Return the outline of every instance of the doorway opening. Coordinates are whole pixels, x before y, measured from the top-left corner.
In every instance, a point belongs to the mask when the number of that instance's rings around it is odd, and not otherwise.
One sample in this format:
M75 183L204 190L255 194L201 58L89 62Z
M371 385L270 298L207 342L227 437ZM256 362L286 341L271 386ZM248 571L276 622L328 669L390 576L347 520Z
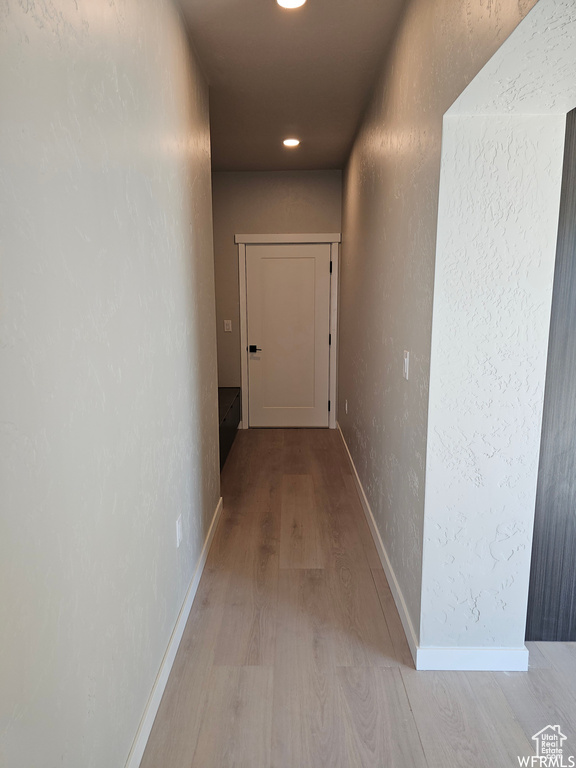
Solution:
M341 234L305 234L269 235L236 235L239 269L242 427L336 427L336 374L337 370L339 242Z

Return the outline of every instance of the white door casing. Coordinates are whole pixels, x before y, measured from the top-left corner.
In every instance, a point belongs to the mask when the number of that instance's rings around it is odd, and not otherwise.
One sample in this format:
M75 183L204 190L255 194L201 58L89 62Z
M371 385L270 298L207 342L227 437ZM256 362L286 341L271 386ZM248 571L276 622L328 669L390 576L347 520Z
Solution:
M337 319L338 235L236 235L239 247L240 319L242 366L242 427L335 427ZM262 351L249 352L250 345Z

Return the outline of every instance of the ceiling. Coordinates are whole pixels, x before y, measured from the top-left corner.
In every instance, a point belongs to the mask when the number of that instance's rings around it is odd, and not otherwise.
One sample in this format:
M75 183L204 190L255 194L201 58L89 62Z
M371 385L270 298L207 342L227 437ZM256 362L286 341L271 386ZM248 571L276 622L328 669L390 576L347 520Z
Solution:
M343 168L378 70L405 0L308 0L303 7L292 10L283 9L273 0L179 0L191 39L209 82L213 170L278 170ZM282 139L293 135L302 141L298 148L290 150L283 148Z

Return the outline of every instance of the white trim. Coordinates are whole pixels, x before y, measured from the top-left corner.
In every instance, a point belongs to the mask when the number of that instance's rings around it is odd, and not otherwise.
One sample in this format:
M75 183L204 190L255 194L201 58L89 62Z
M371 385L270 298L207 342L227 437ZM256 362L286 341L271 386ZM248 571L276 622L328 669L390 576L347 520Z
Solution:
M239 294L240 328L241 374L241 428L246 430L249 426L248 419L248 404L249 384L248 380L247 331L247 297L246 274L246 248L245 244L238 243Z
M253 244L304 243L337 243L341 242L341 233L298 233L296 234L235 234L235 243L240 244Z
M375 521L371 508L364 491L353 460L339 424L338 428L353 471L353 475L361 503L395 602L397 607L415 665L417 671L431 670L442 671L527 671L529 653L526 647L516 648L492 648L486 647L476 648L454 647L420 647L399 585Z
M520 648L467 648L459 647L449 648L443 647L417 648L416 670L455 671L527 671L529 652L525 646Z
M329 398L331 405L329 416L329 428L333 429L337 428L337 369L338 323L339 271L339 245L342 236L338 233L324 234L306 234L238 235L234 235L238 248L239 296L240 320L241 384L241 420L238 429L249 429L249 392L247 318L246 248L246 244L276 244L280 243L293 244L314 243L329 244L332 264L330 291L330 331L332 338L329 353Z
M126 764L126 768L139 768L152 728L184 631L198 587L212 541L223 507L223 501L220 497L213 516L195 572L189 587L163 658L130 752Z
M336 241L331 244L331 259L332 267L330 291L330 326L331 342L329 354L329 398L331 405L331 409L329 413L329 429L335 429L337 425L337 361L338 339L338 307L339 285L339 246Z
M366 496L352 457L339 424L337 426L351 465L355 482L361 503L381 562L399 613L400 617L415 665L417 661L418 642L401 589L393 569L378 529L369 503Z

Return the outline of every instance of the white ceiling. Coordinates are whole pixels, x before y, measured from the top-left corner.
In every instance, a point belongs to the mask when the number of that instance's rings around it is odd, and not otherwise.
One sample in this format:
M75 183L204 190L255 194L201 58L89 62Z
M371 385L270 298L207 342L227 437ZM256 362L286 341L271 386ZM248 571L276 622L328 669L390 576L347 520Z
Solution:
M287 10L278 6L275 0L179 0L192 41L210 85L213 169L218 170L270 170L343 168L359 121L405 0L310 0L300 9ZM301 138L301 147L286 151L281 141L290 134Z

